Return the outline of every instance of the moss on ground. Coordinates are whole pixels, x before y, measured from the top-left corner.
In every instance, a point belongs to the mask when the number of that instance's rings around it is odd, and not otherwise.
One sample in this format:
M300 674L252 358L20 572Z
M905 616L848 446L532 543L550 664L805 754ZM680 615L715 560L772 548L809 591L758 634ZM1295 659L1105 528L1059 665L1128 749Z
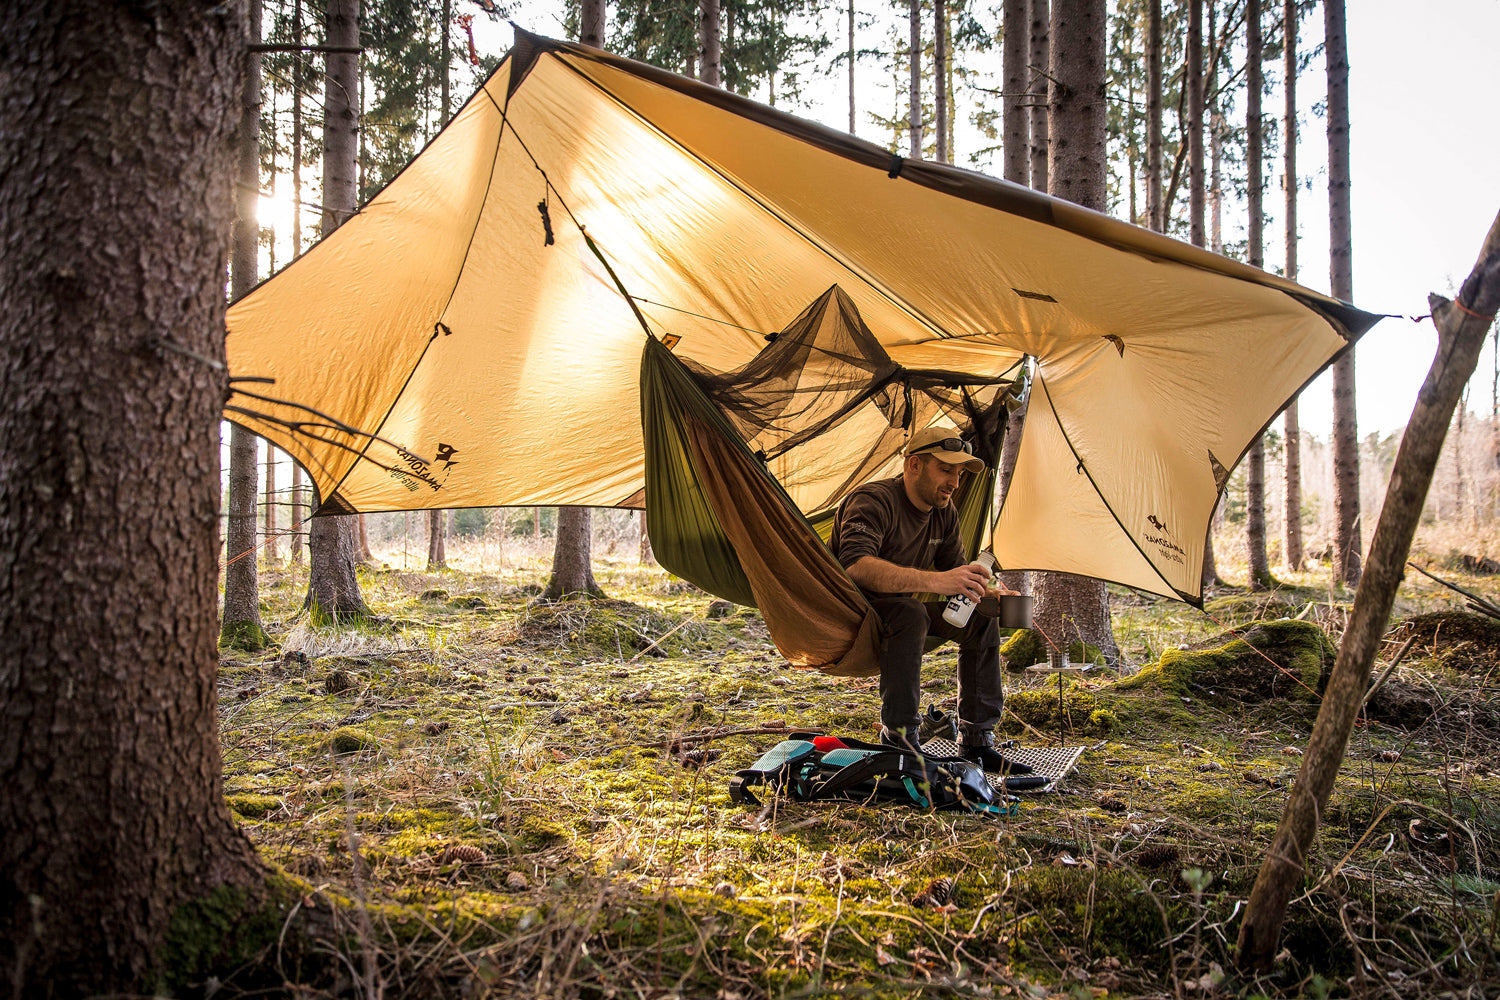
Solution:
M753 612L708 619L710 598L630 559L596 561L596 575L615 602L533 603L542 565L483 574L394 572L363 575L366 600L399 623L291 629L303 589L277 568L263 574L268 624L288 653L230 660L219 678L225 766L230 793L280 801L247 829L264 856L308 877L298 891L349 935L326 946L358 967L360 897L385 971L431 996L638 995L665 987L683 996L910 996L938 988L970 996L982 985L1038 996L1081 988L1117 995L1159 995L1233 957L1211 927L1231 927L1274 829L1311 722L1290 681L1272 697L1206 697L1267 683L1236 647L1195 610L1121 596L1117 632L1123 649L1157 651L1146 677L1116 685L1093 673L1066 680L1060 720L1055 676L1009 677L1007 729L1025 744L1051 745L1061 720L1091 743L1060 794L1025 798L1018 816L1002 821L880 804L769 802L760 809L732 805L727 781L791 729L871 736L878 723L878 683L789 670ZM1336 982L1355 973L1344 924L1433 955L1457 955L1441 935L1467 935L1490 915L1485 881L1500 864L1500 744L1457 716L1437 718L1421 741L1374 725L1355 732L1319 843L1319 871L1342 860L1346 867L1296 906L1281 976L1260 988L1291 997L1314 971ZM1304 630L1339 617L1321 605L1287 635L1265 621L1245 641L1315 687L1332 647ZM949 647L927 658L923 700L954 708L956 660ZM1475 680L1456 698L1452 673L1424 655L1403 666L1468 711L1485 695ZM308 992L350 990L307 952L275 982L317 982ZM1473 832L1455 872L1443 859L1446 816ZM359 733L355 753L329 755L335 734ZM337 669L353 683L329 694L322 681ZM465 607L452 595L478 596L486 606ZM449 592L447 601L417 599L434 588ZM1462 958L1443 966L1459 982Z

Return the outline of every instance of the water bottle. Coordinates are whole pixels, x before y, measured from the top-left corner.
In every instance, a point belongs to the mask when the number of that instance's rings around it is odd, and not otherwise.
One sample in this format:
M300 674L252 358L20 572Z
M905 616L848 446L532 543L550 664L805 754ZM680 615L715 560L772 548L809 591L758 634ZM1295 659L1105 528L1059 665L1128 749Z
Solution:
M976 605L975 601L963 594L950 596L943 614L944 620L958 629L966 626ZM984 551L970 564L984 570L988 577L993 575L997 561L992 553Z

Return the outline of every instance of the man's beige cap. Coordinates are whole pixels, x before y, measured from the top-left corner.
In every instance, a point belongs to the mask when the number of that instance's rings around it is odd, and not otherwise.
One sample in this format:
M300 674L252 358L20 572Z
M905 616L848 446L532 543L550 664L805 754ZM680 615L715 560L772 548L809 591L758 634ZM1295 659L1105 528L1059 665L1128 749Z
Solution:
M915 432L909 439L905 449L905 455L930 454L941 462L954 465L962 465L970 472L976 473L985 469L985 462L972 454L972 446L962 440L957 429L950 426L934 425Z

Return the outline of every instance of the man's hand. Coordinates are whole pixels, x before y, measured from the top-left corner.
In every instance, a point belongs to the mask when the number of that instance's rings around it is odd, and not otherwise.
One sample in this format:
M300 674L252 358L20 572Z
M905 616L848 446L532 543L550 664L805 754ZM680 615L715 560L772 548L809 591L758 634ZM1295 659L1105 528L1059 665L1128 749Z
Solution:
M942 595L954 595L961 594L976 602L983 599L990 576L988 571L972 564L966 564L936 574L933 592Z
M993 596L997 598L1004 596L1019 596L1020 592L1015 590L1011 590L1002 583L998 587L990 588L987 592L987 596Z

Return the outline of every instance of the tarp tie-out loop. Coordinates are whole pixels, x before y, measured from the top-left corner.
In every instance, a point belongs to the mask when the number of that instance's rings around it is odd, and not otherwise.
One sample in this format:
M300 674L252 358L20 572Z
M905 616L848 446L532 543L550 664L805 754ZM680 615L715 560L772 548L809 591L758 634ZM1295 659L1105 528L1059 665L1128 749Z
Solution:
M892 158L888 171L888 177L892 179L897 179L902 171L904 164L904 158L899 155L893 154Z

